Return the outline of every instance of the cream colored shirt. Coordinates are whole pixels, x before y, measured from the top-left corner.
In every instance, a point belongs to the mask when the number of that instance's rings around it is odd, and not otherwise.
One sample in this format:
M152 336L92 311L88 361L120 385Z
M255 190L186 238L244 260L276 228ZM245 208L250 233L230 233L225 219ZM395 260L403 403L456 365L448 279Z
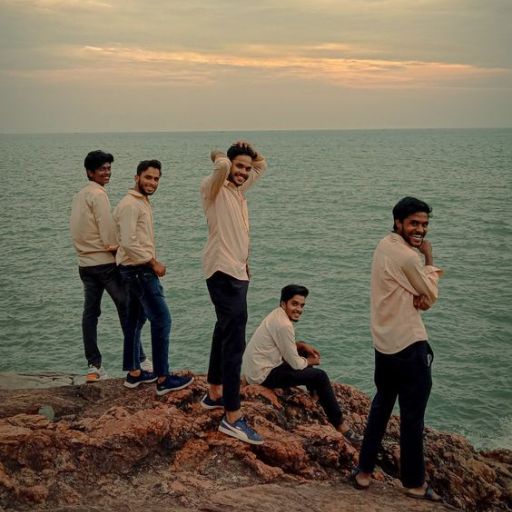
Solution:
M104 187L91 180L86 186L75 195L73 199L70 220L70 230L74 246L77 252L80 266L85 267L113 263L115 262L114 252L117 247L116 232L115 226L112 216L109 199Z
M393 232L380 241L374 253L371 278L371 328L374 346L377 351L386 354L394 354L404 349L415 342L428 339L426 330L421 317L421 311L413 306L413 296L424 295L431 305L438 299L438 281L443 272L438 267L423 264L419 251L413 248L399 235Z
M208 239L203 252L203 272L206 279L212 276L216 271L220 271L240 280L249 280L247 268L249 253L249 220L247 204L244 192L256 182L264 173L267 166L264 158L253 161L253 167L246 182L240 188L227 180L231 166L231 161L225 156L216 157L213 174L203 179L201 186L202 205L206 216L208 227Z
M119 244L119 248L116 257L117 263L123 265L140 265L149 262L151 259L156 258L152 208L148 198L135 190L131 189L115 208L113 216L117 227L117 233Z
M293 324L283 309L279 307L271 312L261 323L253 335L246 348L243 356L242 373L249 384L262 384L272 370L286 361L293 369L302 370L308 366L307 359L298 354L295 338L295 333Z

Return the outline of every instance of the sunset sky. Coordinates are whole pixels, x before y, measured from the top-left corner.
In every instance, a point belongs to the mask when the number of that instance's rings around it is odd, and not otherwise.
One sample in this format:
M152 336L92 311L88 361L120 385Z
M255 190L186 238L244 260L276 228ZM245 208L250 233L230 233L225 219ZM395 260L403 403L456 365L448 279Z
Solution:
M211 130L466 127L512 127L512 0L256 0L252 2L225 0L0 0L0 22L2 42L0 53L0 133Z

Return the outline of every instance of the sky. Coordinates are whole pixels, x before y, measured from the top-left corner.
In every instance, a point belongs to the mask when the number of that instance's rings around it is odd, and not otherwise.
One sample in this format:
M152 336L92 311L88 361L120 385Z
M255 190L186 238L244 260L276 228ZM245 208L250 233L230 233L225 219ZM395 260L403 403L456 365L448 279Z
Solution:
M0 0L0 133L135 132L158 131L343 129L512 127L512 0L257 0L250 2L239 0Z

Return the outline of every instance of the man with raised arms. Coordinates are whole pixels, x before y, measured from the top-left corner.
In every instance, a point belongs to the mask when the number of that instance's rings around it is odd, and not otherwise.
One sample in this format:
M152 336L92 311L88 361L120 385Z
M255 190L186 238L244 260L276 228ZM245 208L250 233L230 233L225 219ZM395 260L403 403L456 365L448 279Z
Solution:
M358 445L362 438L351 430L343 418L343 414L333 390L328 376L324 370L314 367L320 364L320 352L307 343L295 340L294 324L301 318L309 292L307 288L301 285L289 284L282 289L279 306L267 315L256 330L248 344L243 357L242 373L249 384L258 384L270 388L284 388L294 386L306 386L311 393L315 393L330 423L352 444Z
M359 459L359 465L353 474L355 486L363 490L369 487L379 448L397 397L400 408L400 466L401 480L408 497L437 501L441 499L426 482L423 444L424 416L432 385L431 372L433 354L421 316L421 312L430 308L438 298L438 281L443 272L433 265L432 244L425 239L429 225L429 218L432 210L427 203L412 197L404 197L393 208L393 231L380 241L374 253L371 276L371 328L375 353L375 372L374 376L377 392L372 402Z
M208 226L208 238L203 255L203 270L211 300L215 308L217 320L213 334L207 379L210 388L200 403L207 409L225 408L225 415L220 424L219 431L248 443L262 444L262 437L248 425L240 410L240 376L242 357L245 346L245 332L247 320L247 293L250 277L248 265L249 249L249 219L245 193L266 171L266 159L248 143L240 141L233 144L225 154L219 151L212 151L211 158L214 164L213 173L201 182L202 203Z
M161 163L157 160L146 160L139 163L135 177L135 185L119 203L114 212L114 219L117 226L119 249L116 258L128 297L128 317L125 332L123 358L123 370L128 371L124 385L130 389L146 383L156 382L156 394L160 396L186 387L193 381L193 377L186 377L170 374L168 358L171 318L160 280L166 273L166 266L156 259L156 254L153 221L153 213L149 198L158 188L161 176ZM141 324L146 316L151 326L151 337L154 372L145 371L140 365L137 334Z

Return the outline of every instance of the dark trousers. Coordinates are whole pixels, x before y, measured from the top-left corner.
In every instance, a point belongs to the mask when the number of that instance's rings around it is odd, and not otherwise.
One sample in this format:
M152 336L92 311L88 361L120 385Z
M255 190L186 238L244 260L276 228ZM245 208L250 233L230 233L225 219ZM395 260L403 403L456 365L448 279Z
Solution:
M127 314L127 305L126 294L120 276L118 269L114 263L85 267L79 267L79 274L83 283L84 291L84 303L82 319L82 330L85 355L89 365L93 365L101 368L102 358L97 342L97 330L98 320L101 314L101 301L105 289L112 299L116 307L121 325L124 331L124 326ZM141 361L146 358L140 342L140 331L139 333L139 347Z
M402 485L407 488L421 487L425 480L425 467L423 449L424 416L432 385L431 368L433 353L427 341L420 341L395 354L387 355L375 351L375 381L377 392L372 402L359 459L359 469L363 472L371 473L374 469L378 451L397 397L399 401L400 413L400 460Z
M342 412L335 396L328 376L325 371L318 368L310 367L300 370L294 370L288 363L284 362L281 365L273 369L262 384L264 386L270 388L283 388L304 385L310 392L314 392L318 395L319 401L327 416L331 424L337 429L342 423L343 419Z
M123 370L128 371L140 369L139 347L140 343L140 330L146 318L149 320L151 328L151 340L154 371L157 376L164 376L169 374L168 354L169 350L169 340L171 328L171 315L164 296L163 288L158 277L152 269L145 265L124 266L120 264L119 268L128 299L128 313L125 331L123 357Z
M215 308L217 319L213 333L208 372L208 383L215 385L223 385L223 398L226 411L235 411L240 409L240 377L242 357L245 347L245 340L247 317L247 294L249 281L243 281L218 271L206 280L210 296Z

